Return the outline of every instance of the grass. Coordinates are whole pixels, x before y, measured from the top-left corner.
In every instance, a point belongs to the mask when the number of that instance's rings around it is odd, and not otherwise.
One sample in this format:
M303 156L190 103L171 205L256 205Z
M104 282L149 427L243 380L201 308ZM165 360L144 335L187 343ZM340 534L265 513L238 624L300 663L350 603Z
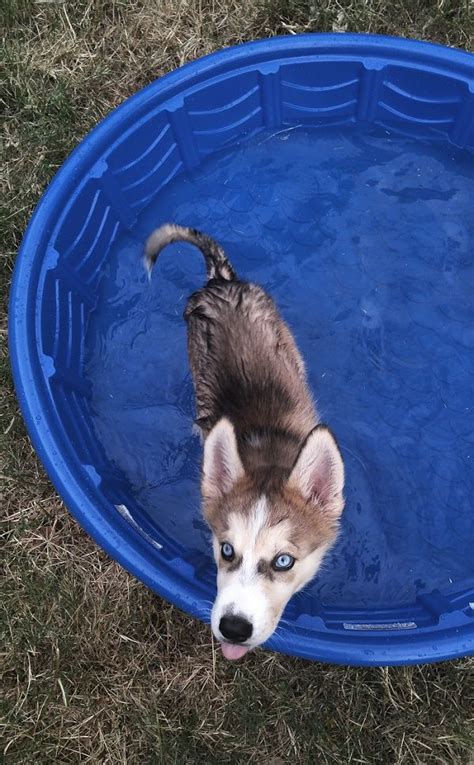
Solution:
M418 37L473 50L474 10L471 0L133 0L88 0L64 1L2 0L1 98L4 112L0 195L2 339L0 419L4 566L1 603L4 652L2 676L2 736L5 763L256 763L357 763L466 765L474 759L473 663L467 660L435 666L391 669L356 669L317 665L258 651L238 666L224 663L211 645L209 631L156 597L109 559L76 525L51 487L29 444L11 387L6 346L6 296L18 242L37 199L58 166L86 132L116 104L160 74L218 47L272 34L332 30L367 31Z

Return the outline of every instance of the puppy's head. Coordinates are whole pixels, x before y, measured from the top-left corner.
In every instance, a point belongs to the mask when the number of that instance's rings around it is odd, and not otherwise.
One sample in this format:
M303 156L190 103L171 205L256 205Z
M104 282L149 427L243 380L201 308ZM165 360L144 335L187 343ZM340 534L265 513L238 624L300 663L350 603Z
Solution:
M239 455L233 424L222 418L205 439L202 486L204 515L213 533L213 549L218 570L217 581L218 592L212 611L211 625L215 637L221 642L224 655L231 659L241 658L249 649L266 641L274 631L290 597L314 577L326 552L336 539L339 519L343 510L344 466L335 439L327 428L319 426L312 431L302 448L291 473L274 482L264 493L255 479L247 475Z

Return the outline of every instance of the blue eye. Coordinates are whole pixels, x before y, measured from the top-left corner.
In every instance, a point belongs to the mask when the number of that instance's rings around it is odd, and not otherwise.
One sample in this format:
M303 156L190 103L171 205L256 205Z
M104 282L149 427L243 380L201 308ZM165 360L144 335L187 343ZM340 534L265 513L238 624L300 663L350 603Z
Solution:
M235 555L234 549L232 545L228 542L224 542L221 546L221 553L224 560L228 561L232 561Z
M288 554L279 554L272 562L272 566L274 570L279 571L284 571L288 570L292 568L295 562L295 558Z

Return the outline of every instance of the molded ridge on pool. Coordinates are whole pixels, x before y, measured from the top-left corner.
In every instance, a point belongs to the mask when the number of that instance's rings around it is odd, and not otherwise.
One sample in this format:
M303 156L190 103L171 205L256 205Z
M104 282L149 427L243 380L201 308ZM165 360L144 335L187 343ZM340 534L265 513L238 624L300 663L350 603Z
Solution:
M274 39L227 50L191 64L149 86L120 107L83 141L58 174L40 203L25 236L15 274L11 299L10 340L15 381L24 416L39 454L57 488L76 517L108 552L155 590L193 614L206 619L215 575L201 549L186 550L168 531L159 528L130 489L130 481L105 452L91 417L92 384L86 372L85 330L101 296L99 285L111 274L110 254L125 240L137 251L147 232L143 228L150 206L182 180L195 178L206 161L262 134L266 139L284 131L322 129L347 130L358 124L374 124L403 139L447 143L472 155L474 151L474 56L436 46L387 38L347 35L318 35ZM272 648L312 658L357 664L410 663L464 655L474 650L474 586L457 591L455 585L451 591L420 592L414 601L398 607L360 608L326 606L312 593L301 593L288 605L280 636L269 643ZM198 479L200 445L191 446L187 474L193 486ZM180 294L200 286L199 274L181 281ZM468 421L462 436L472 446ZM243 260L237 270L245 277Z

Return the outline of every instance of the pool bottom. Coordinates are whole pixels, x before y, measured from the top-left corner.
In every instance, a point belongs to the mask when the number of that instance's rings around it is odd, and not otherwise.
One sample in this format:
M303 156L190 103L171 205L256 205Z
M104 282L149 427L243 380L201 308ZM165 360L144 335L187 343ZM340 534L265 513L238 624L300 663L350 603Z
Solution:
M308 374L323 420L330 424L340 441L347 469L347 500L340 540L304 597L331 607L372 608L410 604L437 588L445 594L462 590L472 579L473 522L468 504L474 481L469 469L474 441L469 381L474 364L468 353L472 346L474 267L470 246L474 233L470 213L474 199L472 154L444 144L405 139L377 128L333 131L298 129L258 135L201 165L192 177L179 176L141 217L132 237L117 240L100 285L99 309L91 315L86 342L96 432L109 459L121 471L158 542L163 534L183 545L182 555L206 581L211 578L209 534L200 516L198 488L201 446L192 432L193 390L187 364L185 330L182 313L187 296L204 283L204 269L196 251L179 245L164 253L149 286L139 264L143 242L150 230L167 219L203 228L222 242L240 276L261 283L274 298L293 331L307 364Z

